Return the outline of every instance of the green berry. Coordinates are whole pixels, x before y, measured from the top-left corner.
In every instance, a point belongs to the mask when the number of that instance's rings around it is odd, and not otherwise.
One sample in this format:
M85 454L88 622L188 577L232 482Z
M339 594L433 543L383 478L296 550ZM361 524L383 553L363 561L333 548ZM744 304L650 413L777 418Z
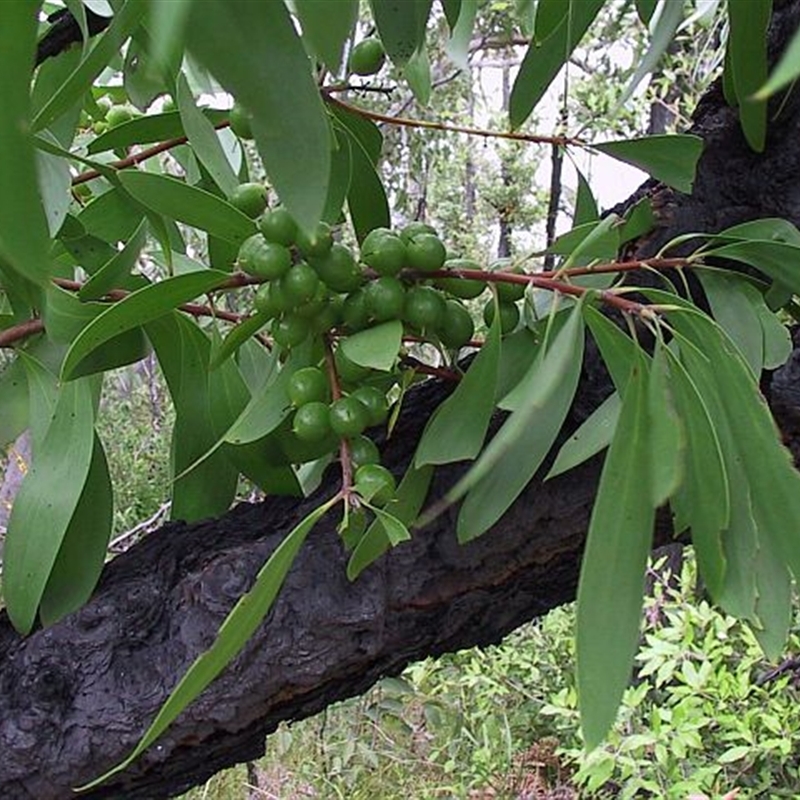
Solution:
M361 246L361 260L380 275L394 276L402 269L406 262L407 254L406 246L399 236L385 228L378 228L368 234Z
M385 393L376 387L367 385L356 388L349 396L359 401L366 409L369 426L374 426L382 424L388 418L388 405Z
M298 370L290 376L287 389L290 400L295 407L299 407L315 401L323 402L327 400L329 387L327 379L323 371L319 367L310 366Z
M289 313L278 319L274 320L271 330L275 342L284 348L289 349L302 343L308 336L310 332L310 324L308 320L296 314Z
M520 313L518 307L514 304L499 302L500 318L500 328L503 335L512 332L517 327L520 317ZM490 300L484 307L483 314L484 320L487 326L491 327L495 313L495 305L494 300Z
M373 75L380 71L385 62L386 56L384 48L380 40L374 37L369 37L361 41L353 47L348 60L348 68L350 72L363 76Z
M331 433L329 418L329 406L325 403L318 401L312 401L297 408L293 421L293 433L303 442L316 442L322 440Z
M229 199L231 204L247 216L253 219L259 217L267 206L267 191L265 186L259 183L252 182L249 182L238 185L233 191Z
M443 296L438 290L428 286L415 286L408 291L405 302L404 311L404 319L415 328L421 331L429 331L438 328L444 317L446 305Z
M367 299L367 305L372 316L376 321L381 322L393 319L398 319L402 316L405 300L405 287L396 277L384 276L368 284L365 290Z
M356 490L366 501L378 506L384 506L396 494L396 483L393 475L389 470L378 464L366 464L356 469L354 485Z
M458 300L447 300L445 308L445 313L441 324L438 330L440 340L447 347L455 349L462 347L474 336L474 322L469 312Z
M285 208L279 207L266 212L259 223L259 227L264 238L268 241L274 242L288 247L294 244L297 236L297 226L293 218Z
M322 257L330 251L333 244L333 235L330 227L327 223L320 221L311 236L298 228L296 236L296 244L301 254L306 258L317 257Z
M355 332L366 328L369 322L370 311L368 306L366 293L364 289L359 289L347 295L344 301L342 309L342 318L344 323L350 331Z
M442 242L436 235L429 233L420 233L410 238L407 242L407 264L410 268L425 272L433 272L442 268L446 258L446 250Z
M380 462L380 454L378 448L372 440L362 435L359 435L349 440L349 445L351 462L357 468L366 464L375 464Z
M229 114L229 123L231 131L237 136L242 139L250 140L254 139L251 124L251 117L241 104L235 102Z
M291 254L287 247L266 241L259 233L245 240L240 249L237 258L239 266L251 274L271 280L280 278L288 272L291 266Z
M472 299L480 295L486 289L486 283L482 281L467 279L455 275L452 277L435 279L435 284L453 296L465 299ZM477 262L467 259L449 259L443 265L443 269L464 270L482 270L481 266Z
M411 239L420 234L430 234L436 236L437 232L434 228L426 223L419 221L413 221L407 225L400 231L399 235L402 241L407 245Z
M354 362L345 355L340 346L335 353L335 365L337 373L341 381L348 384L355 384L359 382L369 375L370 369Z
M335 243L324 256L314 258L312 264L321 280L331 289L336 292L352 292L360 286L364 279L363 273L356 262L350 250L342 244Z
M320 285L320 281L316 272L306 262L299 262L288 270L281 280L282 287L286 295L293 303L295 307L308 302L314 297ZM273 245L279 248L280 245Z
M361 434L368 424L368 414L363 404L353 397L343 397L333 403L330 407L329 417L331 429L341 437L353 437Z

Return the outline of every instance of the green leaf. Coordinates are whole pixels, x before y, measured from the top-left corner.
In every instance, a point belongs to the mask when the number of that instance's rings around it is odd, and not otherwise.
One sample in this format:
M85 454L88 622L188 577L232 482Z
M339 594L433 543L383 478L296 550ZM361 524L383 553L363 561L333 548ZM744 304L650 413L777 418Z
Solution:
M390 371L396 361L402 339L403 327L399 320L392 320L343 338L340 342L344 355L350 360L359 365L382 371Z
M586 461L609 446L613 438L621 407L621 401L618 393L614 392L584 421L578 429L562 446L545 480L548 480L573 468Z
M786 47L777 65L773 70L768 80L758 91L755 96L756 99L763 100L768 98L800 76L800 31L798 31Z
M442 9L444 13L449 27L451 31L454 29L458 21L462 6L462 0L441 0Z
M19 359L15 359L0 372L0 446L3 450L21 434L28 425L28 385L23 362Z
M620 245L636 239L653 229L656 224L656 218L649 198L645 197L636 203L626 214L619 233Z
M47 254L48 240L47 224L37 189L37 177L33 146L29 133L30 109L30 85L36 45L38 1L32 0L21 0L4 7L2 24L0 28L0 84L3 96L3 110L0 118L0 183L4 188L0 201L0 255L16 272L35 283L45 284L50 272Z
M358 0L341 0L333 4L328 0L295 0L294 5L303 33L303 40L312 53L335 74L339 72L342 61L342 53L345 42L350 35L358 18Z
M177 78L177 102L182 123L191 146L196 156L218 187L226 196L230 197L235 188L239 185L239 181L221 145L215 129L203 113L197 106L185 76L182 72Z
M519 128L531 113L562 66L569 58L604 4L604 0L565 0L568 5L559 24L543 42L532 40L525 55L512 88L509 104L510 122L512 129Z
M744 134L751 148L757 152L762 152L765 146L767 123L767 101L753 96L767 78L767 31L772 11L772 0L728 0L728 16L729 24L728 49L729 61L726 65L732 72L733 84L739 107L739 116Z
M152 56L155 63L167 66L182 57L185 37L185 29L193 0L151 0L148 11L149 17L149 24L148 28L152 43Z
M433 466L425 466L417 468L412 465L407 470L395 493L395 497L387 504L385 513L405 526L411 525L419 513L425 501L434 472ZM352 581L356 579L366 567L375 562L384 553L403 538L397 539L397 534L392 538L380 515L376 515L377 517L364 534L354 549L347 566L347 578Z
M217 287L228 276L216 271L208 270L179 275L145 287L128 295L122 300L110 306L87 325L73 342L65 358L62 370L62 379L69 380L82 360L102 344L124 332L144 325L166 314L186 302Z
M214 349L210 363L210 369L215 369L233 354L249 339L259 331L272 319L272 315L256 312L232 327L222 343Z
M423 106L429 104L432 88L431 67L426 48L422 48L412 55L404 68L404 75L417 102Z
M403 67L424 44L426 27L433 0L404 0L400 2L393 0L369 0L372 12L382 42L389 58L399 67Z
M84 379L61 385L54 414L40 447L36 448L33 463L20 488L12 508L5 544L3 586L7 613L18 632L26 634L32 629L37 611L66 532L80 500L91 464L94 438L93 428L94 420L92 393L89 382Z
M112 289L124 286L127 278L136 264L147 239L147 223L143 219L123 249L119 251L85 283L78 293L78 298L82 301L97 299L103 296Z
M695 176L696 166L703 149L703 141L700 137L688 134L670 134L592 145L595 149L618 160L640 168L658 180L686 194L691 193Z
M350 189L352 174L352 147L349 133L335 120L333 127L336 145L331 154L331 172L328 190L328 194L322 216L322 220L332 225L338 222L342 214L342 209Z
M437 407L428 421L416 449L414 463L417 469L427 464L440 464L475 458L482 448L495 405L495 389L498 379L501 344L499 314L495 319L480 350L452 394Z
M157 143L184 136L185 132L179 111L172 111L159 114L149 114L134 118L110 129L91 141L86 151L91 155L136 145ZM228 115L228 111L209 109L199 110L211 125L215 126L225 121Z
M764 338L760 316L757 307L759 303L763 304L763 296L747 277L716 269L701 269L696 272L708 300L712 315L736 344L755 375L760 375L763 368Z
M466 70L468 66L469 45L471 40L478 7L478 0L459 0L458 9L451 9L449 13L454 14L453 19L448 16L448 23L452 34L446 45L447 56L460 68ZM448 15L448 2L445 4L445 14Z
M255 223L240 211L217 196L172 177L135 170L125 170L119 173L120 183L134 198L151 210L229 241L239 244L257 231Z
M196 659L163 705L155 719L132 752L124 761L91 783L77 788L78 792L96 786L128 766L157 739L187 706L211 683L234 658L254 633L269 611L302 545L313 527L341 498L336 496L311 512L285 538L258 573L253 588L240 598L223 623L212 646Z
M97 583L104 565L113 519L113 492L104 450L100 440L95 434L91 462L86 480L76 507L63 538L41 599L40 614L43 625L49 626L68 614L78 609L88 601Z
M637 12L641 21L646 25L649 23L655 11L658 4L658 0L636 0L636 4Z
M778 315L768 307L763 294L760 301L755 306L762 329L763 337L763 368L768 369L775 369L786 363L793 349L793 344L790 330L781 320Z
M312 74L311 65L285 6L280 2L254 3L247 0L206 0L194 4L188 31L189 48L251 114L256 143L267 173L281 200L302 228L311 233L321 217L325 204L330 174L331 133L320 95ZM225 49L218 46L220 40L226 43Z
M33 132L47 127L65 112L89 90L97 77L107 67L122 45L140 21L147 5L139 0L128 0L113 16L111 24L95 41L91 49L75 70L50 99L37 113L31 125Z
M584 334L580 305L575 306L549 346L541 350L534 365L518 387L520 402L470 470L446 496L451 503L468 491L459 513L456 531L460 542L468 541L486 532L505 512L522 492L547 456L566 418L579 381L583 358Z
M599 218L599 211L598 206L588 182L582 173L578 169L577 173L578 183L573 221L573 227L576 228L585 224L596 222Z
M592 514L583 558L578 591L576 648L577 674L582 730L587 751L599 745L613 723L625 689L629 685L634 656L638 645L646 564L651 545L655 510L649 493L641 488L649 483L652 454L649 431L647 363L641 356L634 364L629 377L615 436L606 458Z
M55 237L64 222L71 200L71 176L69 165L65 160L42 151L37 151L36 157L39 190L50 236ZM45 131L42 136L50 136L49 132Z
M635 360L639 349L634 341L601 312L587 303L583 306L583 311L586 322L599 349L617 391L624 396L626 383L631 367Z
M210 384L208 366L211 349L210 341L193 320L174 312L147 324L146 330L155 350L167 382L176 412L172 441L172 472L173 476L171 518L191 521L219 515L229 508L235 493L239 473L218 449L219 439L215 432L210 403Z
M76 217L86 232L108 243L129 240L144 217L144 209L130 198L122 189L115 187L94 198Z
M167 91L172 83L172 75L168 69L162 69L153 59L150 54L151 45L143 27L139 27L133 35L126 48L123 66L123 84L128 100L141 111L148 108L158 96Z
M591 264L596 261L612 261L619 249L619 219L615 214L611 214L594 224L592 228L572 250L564 262L564 268Z

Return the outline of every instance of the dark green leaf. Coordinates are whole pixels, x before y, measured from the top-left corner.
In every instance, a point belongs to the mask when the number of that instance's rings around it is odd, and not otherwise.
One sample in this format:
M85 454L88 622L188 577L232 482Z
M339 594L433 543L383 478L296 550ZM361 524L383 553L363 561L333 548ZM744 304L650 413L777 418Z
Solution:
M0 255L7 264L30 281L41 284L45 283L50 272L47 255L48 241L47 225L38 193L34 151L28 131L30 122L30 84L36 46L38 1L32 0L21 0L4 6L2 24L0 28L0 84L2 88L3 110L0 116L0 183L4 188L0 201Z
M399 320L393 320L375 326L343 338L340 343L345 356L350 360L359 365L382 371L390 371L396 361L402 339L403 327Z
M593 223L599 219L599 210L595 199L591 189L586 179L580 171L577 172L578 183L573 221L573 227L577 228L587 223Z
M130 198L122 189L115 187L95 198L78 214L77 219L88 234L92 235L106 242L128 241L144 217L144 211L140 205L134 202Z
M18 632L28 633L32 628L41 599L61 545L84 488L91 463L94 438L93 428L94 420L92 392L88 381L84 379L62 384L52 420L42 441L34 454L34 461L16 496L9 522L4 551L3 588L8 615Z
M639 17L644 24L647 25L652 17L658 4L658 0L636 0L636 6Z
M637 355L638 348L635 342L606 316L601 312L587 303L583 309L584 316L618 392L624 396L625 386L631 367Z
M186 302L217 287L227 275L211 270L172 277L131 293L122 300L108 307L85 327L73 342L66 356L62 370L62 379L69 379L82 360L102 344L124 332L144 325L166 314Z
M271 320L272 316L257 312L248 317L232 327L230 331L221 344L214 349L210 363L210 369L215 369L229 357L236 352L243 343L253 336Z
M497 383L501 347L499 314L487 334L484 344L452 394L438 406L428 421L417 447L414 463L418 468L426 464L439 464L475 458L483 446L494 407L495 388Z
M568 8L555 30L542 42L532 41L524 57L512 89L509 105L510 124L513 129L519 128L531 113L562 66L569 58L603 5L605 0L567 0Z
M257 231L255 223L241 212L217 196L172 177L135 170L126 170L119 173L119 179L124 189L145 206L155 212L208 232L223 239L240 244Z
M417 102L423 106L429 104L432 87L431 67L426 48L422 48L412 55L404 67L404 75Z
M303 39L313 54L335 74L339 72L344 44L351 33L358 17L358 0L341 0L333 4L328 0L295 0L294 4L303 32Z
M113 492L104 450L100 439L95 435L91 461L86 481L76 507L63 538L41 599L40 614L43 625L48 626L81 607L91 596L104 565L113 517Z
M642 485L647 485L652 456L649 435L649 420L647 396L648 374L646 361L640 357L635 361L629 377L615 436L606 458L591 518L579 581L577 613L577 676L583 736L588 751L599 744L613 723L625 689L629 685L634 656L638 647L646 561L651 548L655 511L649 492L642 491Z
M395 0L370 0L370 4L382 43L390 59L399 67L403 67L417 51L423 47L425 39L425 31L433 0L404 0L400 3Z
M700 137L688 134L667 135L653 136L616 142L610 142L592 145L598 150L616 159L640 168L658 180L686 194L691 193L697 163L703 148L703 141Z
M450 30L452 31L456 25L461 12L462 0L441 0L442 8Z
M649 198L645 197L635 204L626 214L619 233L620 245L636 239L653 229L656 224L656 218Z
M147 222L142 221L123 249L119 251L85 283L78 293L78 298L82 301L97 299L103 296L112 289L125 286L125 280L130 274L137 261L146 241L147 235Z
M5 366L0 375L0 446L3 450L21 434L28 425L28 386L24 367L21 359L15 359Z
M311 231L320 219L325 205L330 174L331 133L318 89L312 75L311 65L285 6L281 2L255 3L244 0L205 0L194 5L188 30L190 49L252 115L252 124L257 146L267 173L282 201L303 229ZM218 46L219 41L225 42L225 49Z

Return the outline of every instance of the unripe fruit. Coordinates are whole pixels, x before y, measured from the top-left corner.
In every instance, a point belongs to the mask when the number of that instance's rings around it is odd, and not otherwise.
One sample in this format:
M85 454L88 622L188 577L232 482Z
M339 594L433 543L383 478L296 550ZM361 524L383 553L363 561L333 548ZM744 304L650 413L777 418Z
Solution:
M305 442L314 442L322 440L331 433L329 417L329 408L327 404L319 401L313 401L300 406L295 413L293 421L293 431L298 438Z
M255 306L259 312L269 317L274 318L290 310L292 306L291 302L285 295L279 281L272 281L261 286L257 292L255 300Z
M265 186L259 183L251 182L246 182L236 187L233 191L230 197L230 203L244 214L253 219L258 218L267 206L267 191Z
M135 109L132 106L126 105L114 105L109 108L105 116L105 120L109 128L113 128L131 120L138 115Z
M455 349L464 346L474 336L474 322L471 315L461 303L455 300L447 300L444 317L438 331L439 338L446 347Z
M341 321L342 301L339 296L328 297L328 299L320 311L311 320L313 330L319 333L326 333L332 330L339 325Z
M404 311L404 319L415 328L421 331L429 331L438 328L444 317L446 306L444 298L438 290L428 286L415 286L408 291L405 302Z
M438 237L430 233L421 233L413 236L407 242L407 255L406 264L411 268L426 272L433 272L442 268L446 258L446 249Z
M285 247L265 240L259 233L248 238L240 248L237 258L240 267L251 274L271 280L280 278L288 272L291 266L291 252Z
M296 244L301 254L306 258L317 257L322 257L330 251L333 244L333 236L330 226L326 223L321 221L318 224L312 236L310 236L300 229L297 230L296 239Z
M298 345L304 341L308 336L310 332L310 324L308 320L296 314L289 313L274 321L271 329L272 335L276 343L282 347L288 349Z
M350 250L343 245L335 243L324 256L313 259L311 263L321 280L333 291L345 293L353 291L359 287L363 281L364 277Z
M385 393L376 387L367 385L356 388L349 396L359 401L364 407L367 413L368 425L373 426L382 424L388 418L388 403L386 399Z
M405 266L407 255L406 246L399 236L384 228L378 228L368 234L361 246L361 260L380 275L395 275Z
M295 243L297 235L297 226L293 218L285 208L278 207L265 213L259 223L260 230L265 239L288 247Z
M503 335L511 332L516 328L520 318L519 308L515 304L503 303L499 303L500 319L500 328ZM495 305L492 299L484 306L483 315L486 325L490 327L494 319L495 311Z
M336 401L330 406L329 417L331 429L341 437L353 437L361 434L368 424L368 416L365 407L356 399L352 397L343 397Z
M396 494L396 483L393 475L389 470L378 464L366 464L356 469L354 485L356 490L366 501L378 506L384 506Z
M373 75L380 71L385 62L385 50L380 40L374 37L370 37L363 40L354 46L348 60L348 68L350 72L363 76Z
M291 300L295 307L308 302L314 297L320 285L320 280L315 271L306 262L301 262L291 267L284 275L281 281L282 288L287 298ZM273 245L279 248L280 245Z
M498 298L502 302L511 303L522 300L526 286L524 283L500 282L495 282ZM513 267L505 261L500 261L490 266L490 271L495 271L508 272L512 274L521 274L523 270L519 267Z
M411 239L420 234L430 234L436 236L437 234L436 229L426 223L419 221L413 221L407 225L400 231L399 235L402 241L407 245Z
M369 283L365 290L367 299L367 305L371 314L376 321L381 322L401 318L405 301L405 289L402 283L395 277L385 276Z
M250 115L241 104L235 102L229 114L229 125L232 132L240 138L250 140L254 139L251 124L251 119Z
M358 289L347 296L344 301L342 309L342 318L344 323L350 331L356 332L367 327L370 313L368 305L366 292L362 289Z
M378 448L372 440L362 435L359 435L349 440L350 457L353 466L357 468L366 464L375 464L380 462L380 454Z
M346 356L340 346L335 353L335 365L338 376L343 383L354 384L362 380L370 373L370 369L354 362Z
M319 367L310 366L298 370L290 376L287 389L290 400L293 405L299 407L315 401L324 402L327 398L329 388L327 379L323 371Z
M453 295L465 299L472 299L479 296L486 289L486 283L482 281L467 279L455 275L452 277L435 279L436 285ZM467 259L449 259L443 265L443 269L464 270L481 270L482 268L477 262Z

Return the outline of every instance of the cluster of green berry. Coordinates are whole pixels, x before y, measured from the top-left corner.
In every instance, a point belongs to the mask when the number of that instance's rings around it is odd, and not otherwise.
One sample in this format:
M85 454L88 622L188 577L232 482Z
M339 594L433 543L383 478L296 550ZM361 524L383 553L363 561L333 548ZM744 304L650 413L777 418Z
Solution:
M394 477L379 464L379 454L373 442L362 434L366 428L386 423L389 411L387 393L398 383L398 375L377 373L348 359L341 344L348 337L381 324L400 320L404 334L414 341L426 341L452 354L473 340L474 321L463 300L477 297L487 288L485 280L463 278L462 270L481 270L476 262L449 257L444 245L432 227L417 221L396 232L382 227L368 233L357 252L335 240L330 226L321 222L312 237L300 230L287 210L279 206L259 216L259 232L242 243L237 260L240 269L264 281L256 292L255 306L276 344L289 353L308 342L313 356L290 376L288 392L294 410L291 433L296 445L294 461L315 459L342 446L355 472L354 486L359 495L368 491L363 482L369 481L371 502L382 502L394 493ZM522 296L523 284L498 284L502 328L506 332L517 326L519 313L515 302ZM230 200L247 214L257 218L266 200L247 183ZM488 301L484 315L490 323L496 301ZM323 349L315 345L325 341L330 349L327 361Z

